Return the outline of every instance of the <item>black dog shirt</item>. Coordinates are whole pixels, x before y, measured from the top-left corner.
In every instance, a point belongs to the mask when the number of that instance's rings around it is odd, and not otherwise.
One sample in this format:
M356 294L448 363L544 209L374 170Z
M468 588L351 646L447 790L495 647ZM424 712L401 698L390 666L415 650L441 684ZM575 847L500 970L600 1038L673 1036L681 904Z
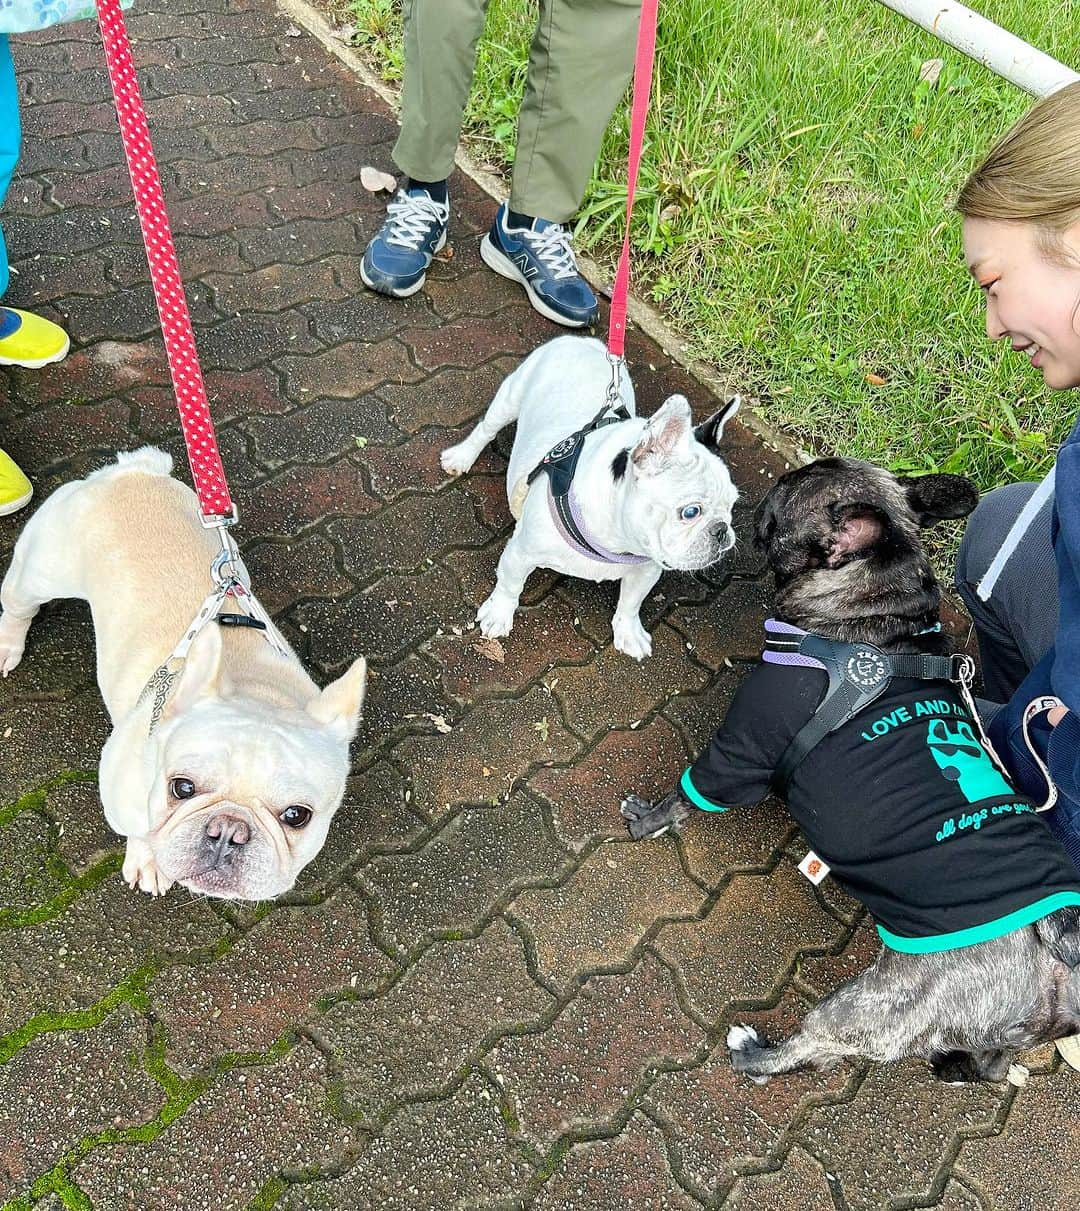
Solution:
M1028 798L1014 792L983 747L963 699L949 682L895 678L873 704L818 743L794 771L787 792L788 807L816 854L827 863L840 884L868 908L887 947L911 953L942 951L986 941L1033 922L1066 905L1080 905L1080 877ZM715 811L759 801L768 793L773 772L781 755L821 702L828 681L823 670L761 663L741 682L725 720L705 753L682 775L681 792L700 809Z

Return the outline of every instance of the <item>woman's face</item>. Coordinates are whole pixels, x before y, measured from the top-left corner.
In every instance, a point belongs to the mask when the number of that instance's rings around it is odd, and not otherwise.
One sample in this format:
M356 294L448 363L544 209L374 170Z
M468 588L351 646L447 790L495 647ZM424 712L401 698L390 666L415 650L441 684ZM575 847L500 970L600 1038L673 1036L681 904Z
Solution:
M1058 389L1080 386L1080 224L1065 233L1065 252L1076 264L1066 265L1049 260L1038 246L1038 231L1034 223L965 218L963 226L964 246L968 266L986 297L986 331L991 340L1009 339L1013 349L1029 358L1033 366L1041 370L1047 386Z

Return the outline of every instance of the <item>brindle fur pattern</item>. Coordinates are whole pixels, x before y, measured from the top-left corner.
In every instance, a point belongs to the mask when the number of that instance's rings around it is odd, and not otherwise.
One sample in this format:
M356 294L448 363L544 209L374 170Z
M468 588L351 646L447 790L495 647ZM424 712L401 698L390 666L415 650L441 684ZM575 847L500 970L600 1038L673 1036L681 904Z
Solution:
M734 1068L759 1081L809 1064L824 1069L846 1056L862 1056L884 1062L913 1056L929 1061L944 1080L1003 1079L1016 1052L1080 1031L1080 908L1065 908L1031 926L965 949L913 956L884 948L870 968L832 993L808 1014L799 1032L781 1044L769 1047L754 1031L737 1026L728 1034ZM776 578L775 615L783 621L844 641L870 641L889 651L947 652L949 642L939 633L919 634L938 621L940 593L921 542L920 529L942 519L966 516L978 501L973 486L961 477L946 475L899 478L866 462L829 458L788 473L771 490L755 514L756 540Z

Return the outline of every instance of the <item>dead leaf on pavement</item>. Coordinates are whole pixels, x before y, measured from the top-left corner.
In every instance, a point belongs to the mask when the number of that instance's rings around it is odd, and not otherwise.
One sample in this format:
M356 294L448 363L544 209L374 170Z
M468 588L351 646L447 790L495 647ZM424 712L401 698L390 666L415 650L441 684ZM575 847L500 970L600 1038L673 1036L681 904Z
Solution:
M475 643L474 647L477 652L489 660L501 664L505 663L505 651L501 642L497 639L482 638Z
M396 190L397 184L396 178L371 166L364 165L361 169L360 178L362 186L370 192L377 192L384 191L392 193Z

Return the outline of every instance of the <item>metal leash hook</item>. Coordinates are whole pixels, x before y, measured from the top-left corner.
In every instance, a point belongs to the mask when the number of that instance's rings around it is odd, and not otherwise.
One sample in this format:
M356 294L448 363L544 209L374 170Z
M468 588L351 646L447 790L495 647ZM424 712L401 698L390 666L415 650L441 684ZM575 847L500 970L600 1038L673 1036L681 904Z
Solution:
M621 386L622 370L625 363L624 356L614 355L608 350L605 355L611 367L611 378L606 391L606 401L609 408L616 409L621 405Z

